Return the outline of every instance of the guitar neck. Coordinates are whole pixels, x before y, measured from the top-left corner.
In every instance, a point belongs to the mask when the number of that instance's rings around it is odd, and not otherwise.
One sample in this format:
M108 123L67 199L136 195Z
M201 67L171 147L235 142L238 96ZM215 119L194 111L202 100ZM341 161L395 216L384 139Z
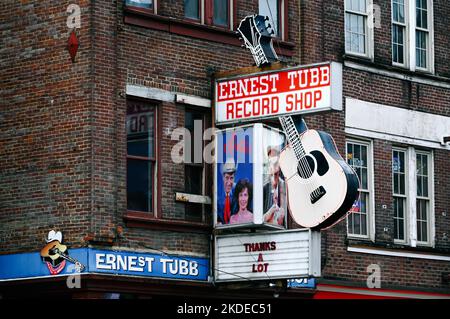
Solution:
M299 134L296 127L294 122L291 116L280 116L279 119L284 131L286 134L289 143L293 149L296 156L298 160L304 157L306 153L305 152L303 146L299 137Z
M86 268L84 267L85 266L80 263L80 262L73 258L58 250L57 249L57 254L62 257L62 258L75 264L80 264L82 269Z

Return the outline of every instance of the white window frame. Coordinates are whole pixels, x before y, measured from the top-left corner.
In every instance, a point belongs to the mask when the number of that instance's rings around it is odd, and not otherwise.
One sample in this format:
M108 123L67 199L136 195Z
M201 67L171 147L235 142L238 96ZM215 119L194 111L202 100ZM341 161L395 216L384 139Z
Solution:
M373 165L373 141L368 139L362 139L350 137L347 137L345 145L346 153L346 162L348 163L347 159L348 151L348 143L362 145L367 147L367 179L369 204L367 206L367 215L366 219L367 225L367 235L361 235L349 233L348 224L348 215L346 221L346 230L348 238L368 240L375 241L375 201L374 182L374 178L373 174L374 170ZM360 188L358 186L358 197L360 192Z
M394 239L394 243L408 245L412 247L423 246L430 247L434 247L435 243L434 200L434 159L433 152L420 150L410 146L407 148L393 147L391 152L398 151L405 152L405 157L406 167L405 172L406 176L405 181L406 200L405 225L405 240L400 240ZM428 240L425 242L419 242L417 234L417 215L416 202L418 198L417 193L417 169L416 156L417 154L428 155L428 189L429 193L427 200L429 200L429 211L427 217L427 224Z
M394 2L395 0L391 0L391 51L393 48L393 25L399 25L405 27L404 40L404 63L393 62L393 51L391 52L392 64L395 66L405 67L409 67L409 30L409 15L410 17L409 10L409 0L404 0L404 22L403 24L394 20Z
M346 42L347 32L345 28L345 21L344 24L344 42L345 54L352 55L360 57L368 58L372 60L374 59L374 52L373 54L374 42L373 44L374 34L373 27L369 28L369 22L368 24L369 19L373 19L373 13L369 11L373 9L373 0L366 0L366 12L364 13L354 11L347 9L347 0L344 0L344 22L347 13L357 15L364 16L366 21L364 25L365 33L366 34L365 41L366 52L364 54L357 52L347 51Z
M427 241L417 241L417 218L415 218L416 230L415 238L418 246L430 246L434 247L434 229L435 231L434 222L434 177L434 167L433 165L434 161L432 152L425 151L419 150L415 150L414 158L417 155L423 155L427 156L428 164L428 197L421 197L417 196L417 188L416 191L415 201L418 199L425 199L429 201L429 211L427 215ZM417 174L416 176L417 169L417 165L414 172L415 182L417 179ZM417 217L417 212L415 212L414 216Z
M409 231L410 227L409 223L410 219L409 215L410 207L409 181L408 179L410 170L409 165L410 161L409 154L408 150L404 148L394 147L392 149L392 154L391 158L393 158L394 151L400 152L404 152L405 163L404 161L405 169L405 194L398 194L394 193L394 172L392 172L392 194L393 198L396 197L401 197L405 199L404 216L404 239L402 240L394 238L394 243L399 244L407 244L409 240ZM395 228L395 222L394 225Z
M403 64L397 63L393 61L393 52L391 52L391 57L392 65L409 69L409 70L434 74L434 19L433 0L427 0L427 9L428 13L427 15L428 37L427 60L427 68L416 67L416 30L418 29L416 26L416 0L405 0L405 21L406 25L405 44L405 63ZM391 51L392 49L392 39L393 41L392 26L394 24L393 17L393 0L391 0Z
M285 1L288 1L286 0L276 0L277 2L279 13L277 17L279 19L278 24L279 26L278 35L274 35L274 38L280 39L284 41L286 37L285 32L285 12ZM259 7L259 0L258 3L258 14L261 14ZM274 14L272 11L272 15ZM273 17L268 17L271 18Z

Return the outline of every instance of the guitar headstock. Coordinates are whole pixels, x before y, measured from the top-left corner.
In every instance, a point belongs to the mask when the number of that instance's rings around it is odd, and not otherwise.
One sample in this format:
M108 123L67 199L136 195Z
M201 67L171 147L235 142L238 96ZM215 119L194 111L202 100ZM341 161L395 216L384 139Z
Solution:
M271 27L268 22L269 18L257 14L245 17L240 23L237 32L241 37L240 39L244 41L244 44L251 52L257 65L258 66L278 60L278 58L272 46L272 35L274 31L268 32Z

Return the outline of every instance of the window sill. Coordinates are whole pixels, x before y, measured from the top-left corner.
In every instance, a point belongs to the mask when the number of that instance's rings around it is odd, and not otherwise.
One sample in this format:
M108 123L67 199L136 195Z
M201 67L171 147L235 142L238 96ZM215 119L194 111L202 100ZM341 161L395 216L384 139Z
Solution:
M347 251L349 252L370 254L400 257L413 258L425 259L438 260L450 261L450 249L439 249L428 247L412 247L404 245L396 244L383 244L363 242L356 242L353 240L348 242Z
M363 69L367 71L372 72L389 75L396 78L400 78L416 82L420 82L427 81L426 85L427 84L433 85L432 81L444 82L446 86L450 83L450 78L442 77L428 71L418 70L412 71L408 68L400 66L394 65L389 65L377 63L369 59L356 56L348 55L343 55L344 65L348 67L360 70Z
M128 211L123 217L126 223L126 227L143 228L161 230L167 230L179 232L197 233L206 234L212 234L212 226L202 223L193 222L178 220L168 220L155 218L149 215L149 213L139 212L132 212Z
M124 23L127 24L153 29L204 40L227 44L240 47L242 43L239 40L235 32L224 28L200 24L195 22L192 20L184 20L157 15L145 9L134 7L124 6ZM294 50L295 44L290 42L282 41L274 39L274 47L277 54L290 57L294 55Z

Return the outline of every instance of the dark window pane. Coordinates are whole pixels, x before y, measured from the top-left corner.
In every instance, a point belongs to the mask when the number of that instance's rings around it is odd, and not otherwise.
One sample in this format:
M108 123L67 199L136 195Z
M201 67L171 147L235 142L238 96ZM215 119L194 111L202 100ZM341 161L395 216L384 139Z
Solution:
M203 192L202 188L203 174L203 167L201 166L192 166L186 165L185 168L185 191L188 193L201 195Z
M366 235L367 233L367 223L366 216L365 214L361 214L361 233L362 235Z
M399 231L396 237L395 238L400 240L404 240L405 239L404 234L404 220L402 219L400 219L398 225Z
M188 221L198 222L202 222L202 218L203 214L202 209L203 209L203 205L198 203L186 203L185 206L185 219Z
M153 107L142 103L137 103L129 102L127 109L127 120L126 124L127 132L127 151L128 155L147 157L154 157L155 134L154 133L155 130L154 125L155 120Z
M417 178L417 194L418 196L422 196L423 192L422 187L422 179L419 175Z
M423 187L422 185L423 189L423 195L424 197L428 197L428 179L427 177L423 177L422 179Z
M127 209L132 210L143 211L148 212L152 210L152 178L153 172L151 162L147 161L128 159L127 164Z
M199 164L203 163L203 142L202 137L204 126L204 114L197 112L185 111L185 128L189 131L190 135L190 144L187 143L185 147L186 150L185 155L185 163L194 163ZM190 148L190 150L187 149Z
M357 213L352 214L354 215L354 234L359 234L357 235L361 234L360 225L360 215L361 214Z
M228 25L229 15L228 8L229 8L228 4L228 0L214 0L213 9L213 23L216 25L222 26L226 26Z
M184 0L184 7L185 17L192 19L194 19L199 20L200 18L199 11L200 13L199 6L199 1L197 0Z

